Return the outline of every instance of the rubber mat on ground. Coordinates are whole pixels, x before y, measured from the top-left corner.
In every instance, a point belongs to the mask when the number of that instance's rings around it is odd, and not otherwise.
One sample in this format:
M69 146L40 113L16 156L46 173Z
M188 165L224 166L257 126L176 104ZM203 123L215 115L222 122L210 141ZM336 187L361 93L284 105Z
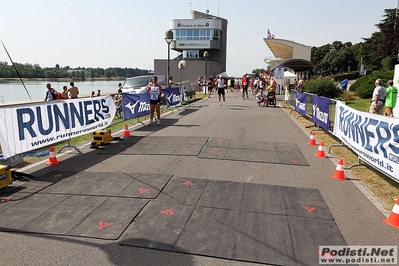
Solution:
M133 155L170 155L193 156L198 156L202 148L208 140L208 137L182 136L148 136L143 138L134 145L120 149L113 148L101 150L100 154L110 154Z
M246 161L264 163L269 163L293 165L297 165L308 166L309 164L304 157L298 146L296 144L288 143L268 142L262 141L234 140L219 138L211 138L203 148L198 156L199 158L220 159L227 160Z
M314 265L318 263L318 245L347 245L319 191L314 189L278 186L177 177L173 177L156 200L149 204L121 236L120 244L124 245L157 249L236 260L277 265Z

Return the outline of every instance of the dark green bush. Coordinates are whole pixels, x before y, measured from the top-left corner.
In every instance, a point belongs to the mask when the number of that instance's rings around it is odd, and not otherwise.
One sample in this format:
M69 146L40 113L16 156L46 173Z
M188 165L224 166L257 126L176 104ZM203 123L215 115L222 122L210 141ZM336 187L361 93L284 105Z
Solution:
M391 70L389 71L379 72L364 76L356 80L357 81L350 86L350 91L354 91L356 96L358 96L364 99L373 97L372 96L372 94L375 87L375 80L377 79L381 79L384 87L388 80L394 79L393 78L394 72L395 71Z
M342 90L338 83L334 82L331 78L318 78L314 79L311 79L304 82L303 87L303 91L306 92L315 94L319 96L323 96L329 98L337 98L342 92Z

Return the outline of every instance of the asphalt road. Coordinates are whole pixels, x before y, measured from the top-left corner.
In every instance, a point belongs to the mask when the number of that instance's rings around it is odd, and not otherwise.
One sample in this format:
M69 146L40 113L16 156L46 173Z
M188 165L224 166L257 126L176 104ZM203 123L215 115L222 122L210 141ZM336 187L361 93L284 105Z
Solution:
M88 145L80 147L84 155L79 155L75 151L59 153L56 157L62 162L58 165L46 166L44 161L20 170L38 176L57 169L94 172L131 171L142 173L167 173L175 176L271 185L318 189L332 214L340 231L348 245L397 245L399 237L399 230L389 226L381 221L385 216L373 203L372 199L364 194L356 185L356 180L339 181L330 178L336 168L336 159L327 154L327 159L314 158L318 147L306 145L310 137L282 107L258 107L252 96L249 100L242 100L239 93L228 93L226 98L228 106L218 106L217 95L199 101L184 109L165 115L162 119L162 125L152 127L137 125L130 127L132 135L147 135L164 137L166 142L169 136L196 136L237 140L278 142L296 144L309 164L305 166L198 158L193 156L137 155L119 155L105 156L99 155L97 150L90 149ZM0 232L0 265L186 265L254 265L250 263L196 255L119 245L117 241L102 240L79 237L68 237L40 234L31 234ZM113 136L121 136L122 132L115 132Z

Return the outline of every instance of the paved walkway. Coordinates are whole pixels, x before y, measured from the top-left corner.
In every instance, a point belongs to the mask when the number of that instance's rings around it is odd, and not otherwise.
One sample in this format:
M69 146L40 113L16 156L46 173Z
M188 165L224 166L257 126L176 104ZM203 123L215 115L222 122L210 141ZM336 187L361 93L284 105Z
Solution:
M82 179L89 183L76 183L78 187L93 182L92 177L107 181L106 173L142 173L167 177L184 177L193 180L204 180L226 184L257 184L265 188L272 186L283 187L293 187L307 191L320 192L321 198L313 197L318 200L305 206L304 210L323 208L331 214L338 229L334 234L341 235L348 245L396 245L399 238L399 230L389 226L381 221L385 217L358 188L353 181L339 181L329 178L336 170L335 159L315 159L316 147L307 145L309 137L284 109L277 107L258 107L254 100L242 100L239 93L229 93L226 98L228 106L218 106L216 95L199 101L180 111L176 111L162 118L162 125L150 127L138 125L131 127L131 133L137 141L163 138L166 142L171 141L170 145L161 147L166 151L161 154L144 154L140 151L110 152L115 147L121 147L124 141L106 146L100 151L91 149L87 146L80 148L85 155L79 155L75 152L58 155L60 165L46 166L41 162L23 171L38 177L49 177L46 181L56 185L62 184L53 173L71 171L86 175ZM166 251L120 244L120 239L112 240L87 237L77 237L46 233L37 234L14 232L0 232L0 265L190 265L250 265L251 263L227 259L211 256L202 256L187 254L184 250ZM219 139L234 141L238 145L240 140L247 145L270 143L286 144L298 148L305 161L300 164L276 162L262 162L251 160L233 160L195 156L168 155L168 149L183 143L172 142L173 137ZM304 238L323 233L323 227L310 227L302 232ZM104 184L113 190L119 183L114 179L110 179ZM302 204L303 198L293 198L289 200L291 205ZM298 265L316 265L305 259L297 261ZM81 211L79 200L75 198L75 209ZM160 202L143 209L143 217L151 206L156 206ZM285 253L282 249L278 259L282 261ZM109 225L104 220L99 227L103 228ZM24 187L23 183L15 182L14 186ZM11 226L3 223L0 230ZM250 205L260 204L255 200ZM292 245L300 251L300 247L295 247L295 240ZM42 220L51 219L45 215ZM12 219L1 215L2 219ZM305 250L311 255L313 250ZM44 201L43 205L53 203ZM285 153L283 148L278 154ZM35 228L34 223L28 228ZM193 244L186 241L186 246ZM256 145L250 149L257 150ZM34 195L40 198L40 193Z

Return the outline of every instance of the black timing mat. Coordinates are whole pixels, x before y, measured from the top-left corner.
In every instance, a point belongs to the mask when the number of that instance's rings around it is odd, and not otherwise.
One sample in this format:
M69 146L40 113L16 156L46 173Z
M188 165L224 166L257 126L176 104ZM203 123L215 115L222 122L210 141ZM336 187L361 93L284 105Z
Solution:
M309 165L299 148L296 144L290 143L267 142L263 141L255 141L235 140L219 138L210 138L201 151L198 157L202 158L246 161L264 163L270 163L309 166Z
M136 173L104 172L100 173L92 172L53 171L17 186L13 187L14 184L0 191L0 231L10 231L77 236L110 239L117 239L147 203L149 199L155 199L173 176L166 174L144 174ZM46 184L41 186L40 183Z
M110 147L99 152L99 154L110 154L133 155L171 155L194 156L198 156L202 148L208 140L208 137L200 137L172 136L146 136L148 137L141 138L133 145L129 146L119 143L113 147Z
M141 213L122 235L120 244L124 245L150 248L236 260L278 265L318 265L318 252L319 245L347 245L336 225L330 212L319 191L315 189L276 186L178 177L173 177L155 201L148 204Z

